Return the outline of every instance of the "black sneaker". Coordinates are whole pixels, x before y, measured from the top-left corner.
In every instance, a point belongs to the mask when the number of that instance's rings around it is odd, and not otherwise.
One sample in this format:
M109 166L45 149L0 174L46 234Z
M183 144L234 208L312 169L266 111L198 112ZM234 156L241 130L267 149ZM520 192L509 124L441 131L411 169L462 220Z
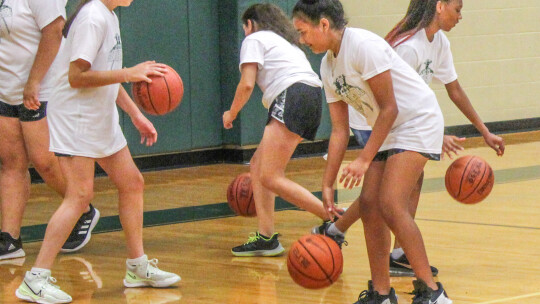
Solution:
M22 244L21 237L14 239L9 233L5 232L0 232L0 260L20 258L25 256L25 252L22 248Z
M79 219L65 243L61 248L61 252L73 252L77 251L83 247L88 243L91 238L91 233L100 218L100 214L99 210L95 208L90 204L90 210L82 215Z
M396 296L394 288L391 288L388 295L381 295L376 291L374 290L373 285L371 279L368 283L368 289L361 292L358 298L358 301L353 304L398 304L397 296Z
M390 268L390 277L414 277L415 274L405 254L403 254L399 259L393 259L391 255L389 260ZM433 276L438 276L438 270L435 266L430 266Z
M438 290L435 291L428 287L426 283L419 279L413 281L414 290L412 293L414 296L411 304L451 304L454 302L449 299L441 283L437 282Z
M264 256L277 256L282 254L285 250L282 246L278 240L278 233L274 233L271 238L266 238L257 232L251 235L246 243L242 245L232 248L231 253L235 256L241 257Z
M341 248L343 243L347 247L348 243L343 235L333 235L329 233L328 234L328 229L332 223L331 221L324 221L322 225L313 227L311 233L313 234L317 234L324 235L330 238L336 242L339 246Z

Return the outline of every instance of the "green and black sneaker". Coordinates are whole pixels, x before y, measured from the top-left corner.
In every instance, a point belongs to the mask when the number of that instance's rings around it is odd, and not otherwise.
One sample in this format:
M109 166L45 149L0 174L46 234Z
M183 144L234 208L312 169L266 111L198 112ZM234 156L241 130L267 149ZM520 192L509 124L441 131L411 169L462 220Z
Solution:
M251 235L245 244L232 248L231 252L235 256L242 257L265 256L277 256L282 254L285 250L282 246L278 240L278 233L275 233L269 238L260 234L257 232Z

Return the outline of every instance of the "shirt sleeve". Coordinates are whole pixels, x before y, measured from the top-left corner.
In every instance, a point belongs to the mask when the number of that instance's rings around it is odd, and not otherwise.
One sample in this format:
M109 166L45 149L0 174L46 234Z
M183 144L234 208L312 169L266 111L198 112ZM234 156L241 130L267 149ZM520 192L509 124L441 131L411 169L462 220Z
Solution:
M68 0L28 0L29 7L33 14L35 20L40 30L41 30L59 17L66 19L66 12L65 7Z
M73 36L70 58L70 62L82 59L88 62L92 65L104 40L105 35L104 26L100 26L99 21L89 18L85 17L72 25L70 32Z
M353 57L353 61L352 63L354 67L360 74L364 81L368 80L377 75L391 69L392 63L392 48L383 40L379 41L375 40L365 40L356 46L357 51L355 52L356 56Z
M407 45L400 45L395 48L396 53L410 66L417 72L421 64L419 60L418 54L414 48Z
M434 77L441 81L444 85L455 81L458 77L454 64L449 41L444 34L440 33L442 34L442 41L439 56L438 56L440 60L439 65L434 72Z
M342 99L335 91L334 89L334 85L332 84L333 80L330 75L332 74L329 71L330 67L326 62L327 58L326 56L322 59L321 63L320 72L326 99L327 103L331 103L339 101Z
M258 69L261 70L264 64L264 53L265 55L264 45L259 40L246 38L243 42L241 47L239 68L241 68L241 65L245 63L258 63Z

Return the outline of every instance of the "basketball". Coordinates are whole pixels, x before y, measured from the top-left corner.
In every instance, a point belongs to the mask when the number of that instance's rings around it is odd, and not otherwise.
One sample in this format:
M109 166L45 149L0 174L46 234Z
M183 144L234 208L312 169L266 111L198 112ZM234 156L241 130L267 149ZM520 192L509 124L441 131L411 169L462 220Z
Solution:
M481 201L487 197L491 191L494 184L494 174L492 169L488 163L480 157L468 155L469 156L463 156L455 160L446 171L445 180L446 189L451 196L458 201L465 204L475 204Z
M170 67L166 66L166 71L163 76L148 76L152 80L152 84L144 81L133 83L132 88L132 96L134 97L134 101L147 113L153 115L164 115L174 110L180 103L182 99L184 91L182 80L176 71Z
M337 244L331 239L323 235L312 234L304 236L292 244L288 255L287 262L288 271L294 282L305 288L314 289L323 288L329 286L337 280L342 272L343 268L343 258L341 250Z
M227 200L230 207L237 215L252 217L256 216L256 212L255 203L251 183L250 172L246 173L243 173L239 175L232 181L228 187L227 192Z

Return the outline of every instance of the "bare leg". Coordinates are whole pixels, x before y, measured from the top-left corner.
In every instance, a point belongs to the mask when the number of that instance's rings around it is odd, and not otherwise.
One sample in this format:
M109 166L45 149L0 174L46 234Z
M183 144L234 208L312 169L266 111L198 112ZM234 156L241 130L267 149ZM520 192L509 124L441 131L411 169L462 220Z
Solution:
M133 259L144 255L143 242L143 202L144 180L142 175L136 166L127 146L113 155L98 160L99 165L103 168L118 189L119 199L119 216L126 239L128 254L128 258Z
M262 144L260 144L252 158L250 163L251 183L252 183L254 199L257 213L258 225L258 232L263 235L270 237L274 234L274 224L275 222L274 217L275 199L276 195L270 190L264 187L261 183L260 178L261 174L260 165L260 157L262 146Z
M46 117L38 121L21 122L22 129L24 136L24 141L28 154L29 159L46 184L54 190L60 195L64 197L66 190L66 183L61 171L57 158L54 153L49 151L49 133Z
M61 170L67 181L66 193L63 201L49 221L46 231L44 240L35 263L35 267L49 269L53 266L54 260L60 249L67 239L71 231L82 214L87 209L89 204L93 197L94 173L94 159L83 157L75 156L73 157L62 157L59 159Z
M21 126L18 118L0 117L0 159L1 163L0 172L1 223L1 230L10 234L13 238L17 239L20 235L20 231L25 207L29 197L30 187L30 180L28 172L28 160L26 154Z
M419 178L417 183L411 194L409 204L409 211L412 217L415 218L416 213L419 202L420 195L423 183L424 176L424 172L423 171ZM395 237L394 248L393 246L394 249L401 248L401 246L396 238Z
M421 279L426 282L428 286L434 290L438 289L433 279L421 233L409 211L409 199L412 192L417 183L425 165L427 159L418 153L407 151L391 156L386 162L386 166L380 187L380 192L379 201L380 211L388 225L402 246L409 260L417 278ZM383 256L384 260L384 264L388 265L388 251Z

